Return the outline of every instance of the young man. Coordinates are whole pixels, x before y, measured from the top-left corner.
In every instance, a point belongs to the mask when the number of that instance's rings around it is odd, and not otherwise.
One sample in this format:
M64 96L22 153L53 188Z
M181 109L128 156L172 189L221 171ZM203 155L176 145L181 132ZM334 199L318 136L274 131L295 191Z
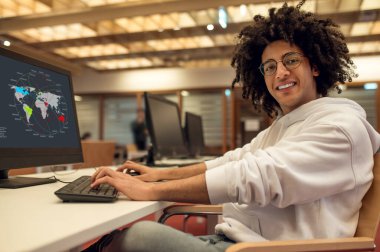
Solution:
M277 10L269 9L269 17L255 16L253 24L243 29L238 37L239 41L232 62L236 70L235 83L243 85L243 98L251 98L255 107L277 117L271 126L241 148L228 152L222 157L200 164L179 169L157 170L127 161L117 172L103 166L93 176L93 186L103 183L111 184L132 200L164 200L168 201L223 204L223 223L216 225L216 235L198 238L156 223L145 222L137 223L129 229L108 235L94 247L103 247L103 251L223 251L234 242L253 241L345 237L353 236L356 229L361 201L371 184L372 179L373 155L380 147L380 136L366 120L364 110L356 103L347 99L326 97L328 90L334 88L337 82L343 83L355 76L344 37L332 21L318 19L313 14L300 11L303 1L296 8L285 5ZM136 178L120 172L126 169L133 169L142 174ZM146 183L159 180L166 180L161 183Z

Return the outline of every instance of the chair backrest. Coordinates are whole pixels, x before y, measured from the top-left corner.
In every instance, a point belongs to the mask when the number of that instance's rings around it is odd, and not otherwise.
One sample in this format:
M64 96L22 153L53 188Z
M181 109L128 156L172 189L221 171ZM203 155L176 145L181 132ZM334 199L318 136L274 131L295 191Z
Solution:
M355 236L358 237L366 237L375 238L379 226L380 216L380 202L379 198L380 192L380 153L376 153L374 157L375 162L373 170L374 178L373 182L370 189L366 194L362 202L362 207L360 213L358 225Z
M103 141L87 140L81 142L82 146L83 156L84 162L78 166L74 166L74 168L85 168L101 166L106 165L113 165L114 156L115 152L115 142L111 141Z

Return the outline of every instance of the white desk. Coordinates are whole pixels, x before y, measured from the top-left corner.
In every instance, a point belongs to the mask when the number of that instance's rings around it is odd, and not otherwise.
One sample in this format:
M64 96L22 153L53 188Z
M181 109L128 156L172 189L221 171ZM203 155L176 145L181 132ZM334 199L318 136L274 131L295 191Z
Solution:
M178 166L182 166L195 164L203 162L209 160L215 159L217 157L215 156L200 156L195 158L177 159L167 159L155 160L155 164L159 165Z
M171 202L131 201L124 197L120 197L115 203L63 203L59 198L54 195L54 191L66 185L60 182L50 184L41 185L17 189L0 189L0 251L5 251L9 252L16 251L65 251L79 246L102 235L134 221L140 218L160 210L172 204ZM67 175L56 175L57 178L66 181L71 181L82 175L91 175L95 169L83 169ZM49 177L53 173L42 173L34 175L37 177Z

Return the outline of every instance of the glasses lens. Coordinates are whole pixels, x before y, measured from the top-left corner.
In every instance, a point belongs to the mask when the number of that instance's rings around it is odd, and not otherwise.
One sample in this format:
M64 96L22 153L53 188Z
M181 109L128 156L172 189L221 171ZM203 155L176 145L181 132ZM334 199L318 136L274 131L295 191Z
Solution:
M277 66L277 62L273 60L272 60L265 62L262 66L262 71L264 75L271 75L276 72Z
M296 53L291 54L287 55L286 55L283 60L283 64L284 64L286 68L290 69L294 69L294 68L298 67L301 62L302 58L302 56Z

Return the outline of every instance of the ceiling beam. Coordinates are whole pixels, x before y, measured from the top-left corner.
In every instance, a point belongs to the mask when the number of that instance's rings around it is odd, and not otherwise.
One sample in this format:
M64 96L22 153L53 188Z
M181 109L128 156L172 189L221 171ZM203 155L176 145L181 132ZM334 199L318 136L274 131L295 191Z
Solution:
M368 52L358 53L354 53L350 54L350 57L357 57L372 56L380 56L380 51L376 52Z
M324 17L323 16L331 18L335 23L342 24L350 23L363 22L368 22L380 20L380 9L371 9L373 10L354 11L338 13L331 14L325 15L320 15L320 17Z
M85 63L90 61L109 60L121 59L146 58L160 58L169 61L181 60L185 61L190 60L209 59L226 58L231 58L235 46L220 46L218 47L209 47L189 49L175 50L154 51L133 53L112 55L98 56L89 57L77 58L71 60L72 62L81 63Z
M380 41L380 34L375 34L371 35L366 35L358 36L346 37L346 41L347 43L364 42L373 42Z
M60 11L41 14L37 14L4 18L0 19L0 35L11 31L48 26L61 25L75 23L93 22L103 20L110 20L118 18L126 18L140 16L146 16L156 14L164 14L176 12L185 12L197 10L201 10L211 8L217 8L220 6L231 6L243 4L251 4L253 0L214 0L210 1L200 0L169 0L163 1L155 0L147 1L145 0L140 2L130 2L92 7L62 12ZM255 3L281 2L284 0L274 0L270 1L266 0L256 0Z
M179 67L176 65L177 66L170 65L160 64L162 65L157 65L145 67L132 67L126 68L108 69L92 69L99 73L115 73L125 71L139 70L156 69L162 69L166 68Z
M201 36L207 34L208 36L226 34L238 34L242 28L252 23L250 22L242 22L240 23L229 23L226 29L221 28L219 25L215 24L215 27L213 31L208 31L205 26L198 26L183 28L179 31L169 30L165 30L161 32L155 31L114 34L74 39L31 43L30 45L46 49L60 48L85 45L94 45L107 44L111 41L118 43L126 43L159 39L171 39L196 36ZM353 12L338 13L334 14L334 20L340 20L336 23L342 24L354 22L367 21L367 19L362 17L367 16L367 11L355 11ZM380 18L380 9L374 10L378 21ZM323 19L326 18L331 18L331 14L329 15L320 15L319 17ZM357 39L361 39L361 37Z
M245 26L252 22L245 22L243 23L230 23L226 29L221 28L219 25L216 25L213 31L208 31L205 26L199 26L183 28L179 31L171 30L165 30L161 32L157 31L143 32L128 33L116 34L105 35L94 37L88 37L84 38L53 41L30 43L30 45L47 49L62 48L76 46L108 44L110 40L115 43L127 43L144 41L151 40L172 39L188 37L201 36L205 35L210 36L215 35L230 34L237 33Z

